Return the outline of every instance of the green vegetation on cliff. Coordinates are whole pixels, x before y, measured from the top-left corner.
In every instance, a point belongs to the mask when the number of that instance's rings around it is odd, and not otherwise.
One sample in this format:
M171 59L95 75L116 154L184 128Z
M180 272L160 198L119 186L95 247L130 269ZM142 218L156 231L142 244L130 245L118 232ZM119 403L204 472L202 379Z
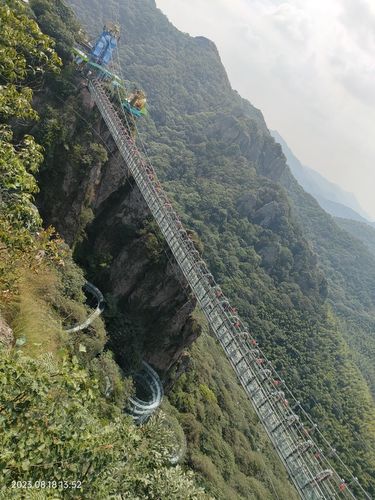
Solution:
M375 256L375 228L367 223L362 222L343 218L335 217L335 222L343 229L357 239L363 243L371 253Z
M39 86L46 71L58 71L61 62L52 47L51 41L41 33L36 23L28 17L18 2L14 9L10 9L10 2L1 2L0 7L0 21L2 27L0 41L0 166L1 183L0 188L0 249L1 253L0 274L1 297L8 300L11 296L18 277L17 268L23 265L30 268L38 266L38 253L53 250L49 243L50 234L41 230L41 220L33 204L33 196L38 190L34 175L42 160L41 149L32 136L26 135L19 140L14 137L14 131L9 124L10 120L16 121L37 119L37 114L32 107L32 87Z
M43 159L43 151L32 136L22 134L23 127L31 128L38 117L32 106L32 95L38 100L38 92L48 80L46 72L57 72L60 65L52 40L41 32L28 5L19 0L0 0L0 255L0 383L0 498L138 498L203 499L208 497L195 483L192 473L170 465L174 437L165 425L162 413L140 429L123 412L124 403L132 391L131 385L123 377L110 352L103 352L106 334L102 321L98 320L83 332L67 336L63 326L81 320L87 313L82 292L83 275L73 262L69 250L51 229L43 230L42 221L33 202L39 187L34 176ZM59 14L60 28L64 25L61 17L66 11L60 1L44 3L50 9L39 12L52 33L55 15ZM18 340L14 346L7 327L7 339L2 337L7 320Z
M0 350L0 375L2 383L2 391L0 400L1 422L0 494L5 498L20 498L20 489L12 486L13 481L30 481L33 485L37 481L48 481L70 485L70 487L48 487L43 490L46 498L108 498L115 494L127 499L142 498L195 499L209 498L194 485L191 474L184 473L180 467L170 467L169 462L173 437L163 424L163 417L159 416L141 429L134 426L129 417L125 417L119 407L105 400L101 394L98 385L78 363L75 359L58 363L52 356L46 356L35 360L20 354L10 354ZM58 490L64 490L63 497L61 492L56 496Z
M276 181L290 181L284 160L269 134L261 114L231 89L214 45L202 37L192 39L173 28L150 0L126 0L121 5L121 20L126 40L121 55L127 79L137 82L147 90L151 103L151 119L142 123L143 135L150 155L187 225L196 231L204 245L204 255L212 270L284 377L294 388L304 405L317 420L342 457L369 490L373 492L374 446L374 406L365 383L354 363L336 318L324 301L332 287L339 292L334 272L322 272L301 224L285 191ZM225 492L235 498L245 496L248 487L255 498L272 497L274 489L281 495L292 494L274 454L262 445L258 454L251 436L265 440L244 400L244 413L236 412L231 398L225 398L225 385L234 384L217 349L219 371L204 369L208 359L201 346L214 350L213 340L205 337L199 346L193 349L194 368L182 376L171 397L188 437L188 463L203 476L214 495L227 482ZM46 210L56 203L51 219L70 215L71 243L83 238L86 223L97 218L89 187L95 184L95 161L99 169L106 161L107 151L95 136L97 115L82 116L81 99L72 70L67 66L59 77L48 77L46 97L50 107L43 110L39 124L32 129L45 148L45 157L40 178ZM56 37L59 53L66 61L76 25L60 0L33 0L31 4L44 30ZM95 34L104 20L116 15L118 2L74 0ZM195 492L192 484L177 471L152 462L148 470L136 470L135 477L140 488L152 488L147 478L162 471L181 482L179 491ZM86 404L86 385L82 384L83 412L97 410L91 417L96 425L109 425L98 398L97 405ZM318 211L302 191L293 199L297 207L306 205L309 219L325 230ZM350 284L356 304L370 306L371 275L362 294L357 278ZM42 249L58 261L61 254L50 244L48 233ZM11 157L23 150L15 147L8 126L6 139ZM17 259L26 254L18 246L6 241L6 253L17 251ZM133 496L162 495L161 490L142 489L135 492ZM6 216L2 241L9 237L12 220ZM29 208L34 182L31 177L31 186L24 187ZM29 237L29 227L21 217L21 236ZM329 241L320 231L322 246L329 252ZM111 255L98 263L111 269ZM276 472L265 476L264 460ZM73 189L61 188L60 179L71 182ZM10 284L14 267L3 270ZM228 429L231 417L237 421L231 436ZM45 389L42 377L41 390L54 394L54 384ZM32 142L37 161L41 160L39 148ZM84 197L73 206L77 193L84 191ZM331 265L342 266L347 262L339 259ZM138 473L147 481L140 486ZM141 449L148 446L148 439L143 439ZM68 178L64 177L67 163L70 169ZM62 416L58 411L54 416L57 423ZM173 480L162 488L175 487ZM219 413L216 400L224 404ZM54 304L53 308L61 312L64 308ZM96 399L97 388L89 388ZM142 452L135 466L141 466ZM128 432L136 432L129 422ZM32 255L41 256L38 247ZM351 281L347 273L345 286ZM318 258L324 263L323 251ZM349 287L344 292L349 300ZM73 197L65 199L65 191ZM66 397L74 405L78 401ZM94 373L100 368L95 362ZM17 123L17 135L22 124Z
M282 464L275 459L272 447L242 388L238 383L229 362L222 355L221 348L209 334L205 320L200 319L204 326L202 335L193 346L191 351L192 361L186 372L180 377L169 397L169 401L178 411L176 415L186 434L187 442L186 462L202 476L205 489L218 499L226 500L239 499L253 500L258 499L269 500L289 498L296 500L298 496L287 480L287 474Z
M177 31L156 8L154 2L129 0L107 4L94 0L73 0L82 20L93 34L101 25L102 20L117 14L119 8L122 28L126 41L120 49L120 56L126 78L144 87L150 98L150 119L142 123L141 130L149 154L186 224L197 232L204 245L204 256L216 278L233 301L280 372L327 435L344 460L370 491L374 490L373 470L375 466L374 401L346 343L338 321L326 302L327 293L331 293L327 284L338 290L338 281L333 280L334 269L327 274L325 251L332 251L331 231L324 236L325 222L318 207L309 203L310 198L302 191L292 201L307 210L310 223L320 227L321 251L319 257L313 252L306 220L301 225L301 219L280 183L287 184L291 176L279 148L269 134L261 114L231 89L216 49L211 42L202 37L192 38ZM353 303L362 302L369 304L374 275L363 268L361 279L342 271L347 261L340 259L330 262L345 278L343 292L349 296L352 291ZM355 267L350 260L350 272L355 272ZM339 244L342 236L338 228L333 234L340 235Z

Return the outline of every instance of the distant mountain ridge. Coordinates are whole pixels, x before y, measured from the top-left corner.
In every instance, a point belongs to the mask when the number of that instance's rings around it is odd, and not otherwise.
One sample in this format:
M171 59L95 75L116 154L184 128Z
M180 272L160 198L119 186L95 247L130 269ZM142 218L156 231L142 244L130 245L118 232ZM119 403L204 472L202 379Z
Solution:
M324 178L322 175L310 168L303 165L297 158L277 131L270 131L275 140L281 145L282 149L292 173L300 185L317 200L320 206L328 213L334 217L336 224L353 237L362 242L375 257L375 222L370 222L366 217L354 195L343 190L338 186Z
M288 145L282 137L277 131L270 130L270 133L281 146L290 168L294 176L302 187L317 200L321 207L330 214L336 217L353 220L371 225L375 228L375 223L370 222L368 217L361 207L356 198L352 193L344 191L343 189L328 180L318 172L302 164L294 154Z

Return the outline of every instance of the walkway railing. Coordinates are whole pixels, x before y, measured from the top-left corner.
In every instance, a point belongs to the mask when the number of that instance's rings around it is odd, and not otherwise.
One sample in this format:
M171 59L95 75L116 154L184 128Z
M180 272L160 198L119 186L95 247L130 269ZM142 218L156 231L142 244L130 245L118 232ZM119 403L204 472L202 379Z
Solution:
M199 254L164 191L151 164L141 155L117 112L107 96L103 84L99 81L89 81L89 90L124 160L173 254L178 264L206 317L211 328L222 347L240 382L248 396L259 418L301 497L308 500L346 498L356 498L350 488L340 477L332 465L332 459L327 457L309 434L298 416L290 406L282 389L283 383L270 362L258 346L256 341L248 331L246 326L236 314Z
M92 324L95 319L100 316L103 311L104 307L104 298L102 294L99 289L92 284L88 282L86 282L83 288L85 292L87 292L96 298L97 304L95 308L85 321L71 328L64 330L68 333L74 333L85 329Z
M163 389L162 384L158 375L147 362L143 362L141 370L132 376L137 391L143 393L139 396L135 395L129 398L127 406L127 412L130 413L137 424L141 424L147 421L148 419L160 405L163 397Z

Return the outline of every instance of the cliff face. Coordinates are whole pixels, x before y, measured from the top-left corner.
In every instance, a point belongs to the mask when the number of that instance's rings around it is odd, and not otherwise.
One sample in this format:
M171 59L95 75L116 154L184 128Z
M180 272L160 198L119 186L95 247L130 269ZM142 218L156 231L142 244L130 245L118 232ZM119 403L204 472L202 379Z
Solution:
M142 122L140 136L157 171L186 225L196 231L204 243L204 256L217 281L221 283L225 292L238 307L239 312L280 373L328 435L345 437L333 443L358 475L371 485L371 468L374 461L371 424L374 409L366 385L353 361L336 319L326 305L327 285L319 265L323 262L314 252L315 242L310 236L309 223L322 227L316 203L297 184L291 175L280 148L270 136L261 113L231 89L215 47L204 40L190 37L177 31L151 2L143 0L126 0L120 4L120 19L126 42L121 47L120 56L126 79L136 83L147 91L150 99L150 117ZM95 282L115 295L107 294L107 314L112 340L121 359L133 359L145 355L165 370L182 351L182 337L190 341L196 335L175 312L186 302L180 295L177 275L165 258L163 245L158 240L148 214L130 180L119 176L110 140L104 139L110 161L97 167L98 145L98 122L94 112L68 130L62 124L58 138L59 144L46 171L53 171L61 156L74 167L66 182L66 167L56 168L60 181L48 190L60 198L60 185L70 185L70 179L74 178L76 192L81 191L93 168L97 168L87 202L83 202L79 224L86 228L88 220L87 241L77 247L77 253ZM101 14L106 19L112 15L110 6L96 0L73 0L92 30L101 29ZM50 200L49 206L60 204L60 216L55 217L61 228L74 203L68 192L62 201ZM72 222L77 219L76 214L68 225L70 242L83 238ZM42 135L47 141L55 129L48 116L42 122L46 127ZM369 443L360 461L353 460L359 441ZM175 289L173 313L166 302ZM84 113L78 100L74 109ZM61 108L67 113L67 100ZM59 137L67 136L66 145ZM326 250L331 244L326 236ZM304 210L308 215L306 219L301 218ZM362 292L356 289L358 299Z
M146 359L165 376L178 362L181 355L200 333L200 328L190 315L195 307L195 301L188 292L184 279L152 223L148 208L128 172L104 124L97 115L87 89L81 85L80 80L74 80L76 91L69 97L67 106L60 110L62 117L58 128L60 140L47 150L47 158L40 179L42 187L38 202L46 224L52 224L70 245L74 245L79 259L88 272L89 278L106 294L110 294L107 311L111 346L124 369L135 368L141 359ZM42 140L52 118L49 111L42 119L42 123L35 132ZM37 102L39 109L45 109L53 103L54 95L47 93L46 100ZM79 105L80 116L72 112ZM64 124L69 123L69 130L65 132ZM185 353L183 364L187 362Z
M98 185L98 195L93 204L94 219L89 228L87 238L79 252L80 258L103 291L111 294L114 300L109 306L109 315L116 315L115 323L112 328L110 318L109 323L112 334L110 344L122 361L123 366L135 359L137 354L143 357L164 374L177 362L183 350L195 340L200 331L191 316L195 306L195 301L189 294L183 277L153 224L150 219L150 213L138 189L128 177L127 183L112 191L111 184L118 168L123 169L121 164L110 160L106 166L102 181ZM119 317L123 320L122 326L118 327Z
M14 342L14 338L13 331L2 317L0 314L0 345L6 348L10 348Z

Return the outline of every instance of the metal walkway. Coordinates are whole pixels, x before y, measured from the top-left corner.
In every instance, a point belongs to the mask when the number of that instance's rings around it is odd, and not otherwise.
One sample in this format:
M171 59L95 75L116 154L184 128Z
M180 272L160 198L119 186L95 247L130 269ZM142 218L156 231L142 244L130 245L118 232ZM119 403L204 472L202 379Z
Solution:
M163 388L162 383L158 375L149 364L143 361L141 369L133 375L133 379L136 389L143 394L139 398L137 395L131 396L128 401L126 410L131 415L137 424L145 423L153 413L161 404L163 397ZM75 333L83 330L90 326L96 318L100 316L104 309L104 297L100 290L90 282L86 282L82 289L96 299L96 306L92 313L88 316L86 320L79 324L71 328L63 330L67 333Z
M142 394L139 396L135 395L130 397L128 403L127 412L131 414L134 420L138 424L145 423L154 412L160 405L163 397L163 389L162 384L158 375L151 367L150 365L143 361L141 370L133 375L134 384L136 388Z
M340 477L332 465L333 459L325 456L317 443L315 443L298 416L289 405L282 388L282 382L271 364L259 348L255 340L239 317L235 315L232 308L190 239L179 218L163 190L152 166L140 153L117 112L107 96L103 85L100 81L92 80L89 84L89 90L126 164L134 179L189 285L205 315L211 328L222 347L240 382L247 394L259 418L301 497L308 500L327 499L357 498L346 483Z
M83 288L85 292L87 292L95 298L97 302L97 304L94 310L88 317L85 321L71 328L63 330L68 333L74 333L85 329L92 324L95 319L100 316L103 311L104 307L104 298L102 294L99 289L92 284L88 282L86 282Z

